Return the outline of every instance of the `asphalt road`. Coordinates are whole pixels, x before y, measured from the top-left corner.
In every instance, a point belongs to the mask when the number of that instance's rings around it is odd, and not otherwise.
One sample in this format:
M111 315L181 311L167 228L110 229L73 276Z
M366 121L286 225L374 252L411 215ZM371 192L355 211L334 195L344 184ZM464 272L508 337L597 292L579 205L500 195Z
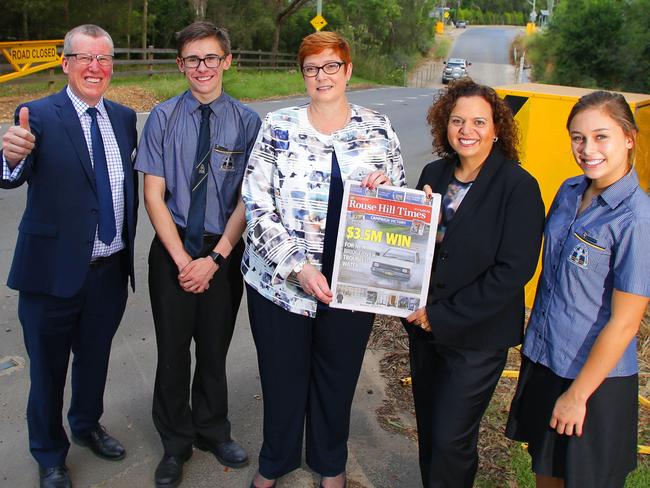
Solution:
M94 457L86 450L72 445L67 460L75 486L130 488L134 486L153 486L153 471L163 451L152 423L150 411L156 360L155 341L147 288L147 255L153 232L145 211L141 206L136 244L137 292L130 296L125 315L114 341L102 421L113 435L123 442L128 452L127 459L117 463L102 461ZM4 286L13 253L18 223L24 207L26 188L0 192L0 284L0 361L12 357L19 366L0 372L0 487L37 487L37 468L28 451L25 411L29 381L21 330L16 311L18 293ZM409 488L419 486L416 445L402 436L388 433L378 426L374 412L384 399L384 383L378 372L378 356L367 352L352 412L348 470L349 478L368 488ZM256 358L244 301L239 316L228 358L230 418L233 426L233 434L251 454L251 465L241 470L224 469L212 456L198 451L186 466L184 487L247 488L257 466L256 456L261 442L261 421L262 405ZM432 159L429 130L425 121L426 111L436 90L420 88L379 88L350 92L349 98L353 102L388 114L401 141L409 185L414 186L423 166ZM512 29L503 35L497 34L504 29L470 28L457 41L460 56L474 59L473 70L480 64L490 65L484 72L510 83L505 57L482 55L483 47L472 52L471 43L486 46L491 50L501 50ZM306 467L286 477L277 486L298 488L315 486L317 479ZM307 102L305 98L251 103L261 115L284 106ZM148 114L139 114L138 120L140 131ZM482 31L492 39L502 39L494 42L474 34ZM0 135L7 127L0 125Z
M511 44L515 37L524 31L520 27L502 26L480 26L467 28L465 32L457 37L449 57L464 58L473 63L467 71L475 81L492 86L510 84L514 83L515 70L513 66L509 64L509 52Z

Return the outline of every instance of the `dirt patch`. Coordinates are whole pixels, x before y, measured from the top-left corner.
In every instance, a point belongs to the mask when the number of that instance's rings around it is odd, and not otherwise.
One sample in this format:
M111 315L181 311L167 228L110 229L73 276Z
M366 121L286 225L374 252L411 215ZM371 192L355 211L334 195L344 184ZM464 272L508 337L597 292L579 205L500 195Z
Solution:
M130 107L137 112L145 112L149 111L157 104L161 101L156 99L150 91L142 88L131 86L111 86L107 91L106 98L124 105ZM52 92L43 91L38 92L33 92L28 95L18 95L4 96L0 97L0 122L12 122L15 110L19 104L48 96Z
M400 321L394 317L377 316L368 347L384 353L380 363L380 371L386 382L386 399L376 412L378 422L385 430L401 434L414 441L414 455L416 451L417 433L411 387L406 380L410 374L408 351L408 338ZM517 478L511 466L510 460L513 448L518 448L517 443L509 440L503 435L510 405L517 383L516 378L501 377L491 402L480 426L479 443L478 448L480 458L476 486L494 486L517 487ZM644 318L638 336L638 353L640 370L639 385L639 393L650 400L650 308ZM650 445L650 407L639 405L639 444ZM513 348L509 353L506 370L518 371L521 357L520 352ZM650 456L639 454L639 464L650 465Z

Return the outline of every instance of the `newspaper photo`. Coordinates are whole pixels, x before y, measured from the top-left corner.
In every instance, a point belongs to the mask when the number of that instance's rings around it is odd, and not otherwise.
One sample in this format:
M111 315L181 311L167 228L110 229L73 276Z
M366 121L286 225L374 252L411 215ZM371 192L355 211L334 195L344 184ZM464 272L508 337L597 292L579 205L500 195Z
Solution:
M423 191L399 187L381 186L372 190L362 187L358 182L347 180L341 212L331 290L334 296L329 306L339 308L403 317L425 305L429 284L441 198L440 194L434 194L432 199L427 199Z

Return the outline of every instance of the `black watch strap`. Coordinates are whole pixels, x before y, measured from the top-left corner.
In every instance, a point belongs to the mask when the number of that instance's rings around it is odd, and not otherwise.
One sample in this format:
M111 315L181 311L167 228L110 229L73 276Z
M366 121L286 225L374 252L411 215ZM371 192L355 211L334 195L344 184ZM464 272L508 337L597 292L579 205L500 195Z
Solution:
M218 252L213 251L211 252L210 252L208 256L220 267L225 263L226 258Z

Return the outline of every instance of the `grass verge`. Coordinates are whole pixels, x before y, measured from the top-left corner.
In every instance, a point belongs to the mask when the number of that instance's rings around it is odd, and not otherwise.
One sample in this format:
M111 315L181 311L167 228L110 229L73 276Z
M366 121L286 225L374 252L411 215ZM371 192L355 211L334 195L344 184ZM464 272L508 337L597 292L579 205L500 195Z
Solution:
M114 77L106 97L131 107L137 111L149 111L155 104L177 95L187 89L187 83L184 77L180 73L151 76ZM232 69L224 73L224 87L227 93L236 98L246 101L277 98L305 94L302 76L296 71L288 72L275 72L239 71ZM33 81L0 84L0 121L11 121L16 106L21 103L48 95L61 89L65 84L65 80L56 80L51 87L46 76L34 76ZM354 75L349 84L353 87L367 86L375 83Z
M436 42L432 52L434 60L442 60L447 58L452 46L452 41L449 36L441 35L436 35Z

